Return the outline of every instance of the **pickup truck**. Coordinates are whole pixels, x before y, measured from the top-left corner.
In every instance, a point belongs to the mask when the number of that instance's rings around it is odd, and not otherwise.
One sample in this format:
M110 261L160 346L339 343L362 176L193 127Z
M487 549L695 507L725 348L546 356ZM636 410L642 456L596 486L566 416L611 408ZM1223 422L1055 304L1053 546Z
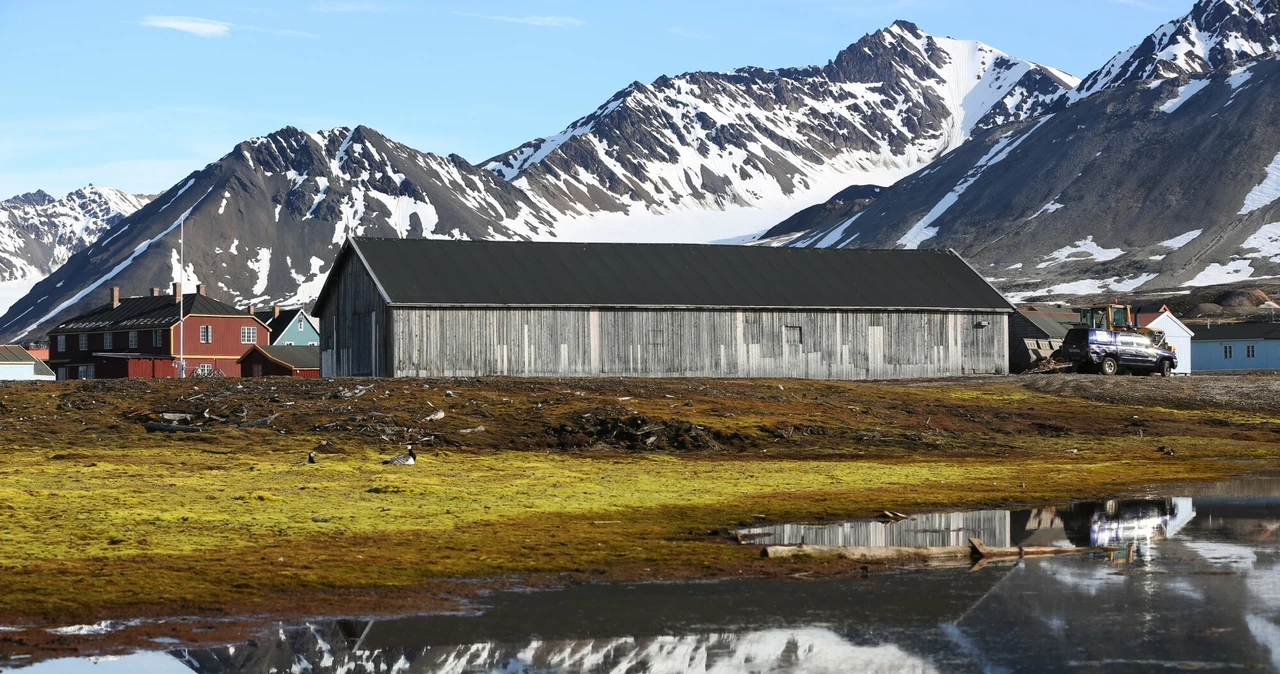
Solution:
M1098 372L1105 375L1114 375L1124 371L1145 374L1159 374L1168 378L1177 366L1177 355L1171 350L1155 346L1149 337L1141 333L1089 328L1073 328L1066 334L1060 353L1063 359L1076 365L1078 370L1084 372Z

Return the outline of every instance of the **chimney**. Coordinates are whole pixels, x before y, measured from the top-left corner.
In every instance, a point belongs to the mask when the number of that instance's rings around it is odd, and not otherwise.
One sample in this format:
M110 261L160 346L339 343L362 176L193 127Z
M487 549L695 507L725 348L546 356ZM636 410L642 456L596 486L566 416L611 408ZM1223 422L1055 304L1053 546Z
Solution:
M272 310L273 318L278 318L280 313L280 307L277 305L273 305Z
M111 287L111 301L113 309L119 307L120 303L120 287Z
M197 294L202 296L206 295L206 289L204 284L197 284L196 289Z
M174 299L175 303L179 301L182 295L182 284L179 282L174 282L172 285L172 292Z
M256 305L254 304L250 304L248 308L248 312L251 316L252 315L256 314Z

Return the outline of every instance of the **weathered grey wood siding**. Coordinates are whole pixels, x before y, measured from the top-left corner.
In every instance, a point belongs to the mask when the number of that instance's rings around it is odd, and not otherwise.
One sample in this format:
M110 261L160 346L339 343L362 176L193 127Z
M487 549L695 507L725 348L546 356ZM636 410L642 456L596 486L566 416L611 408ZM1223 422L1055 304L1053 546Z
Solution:
M389 310L368 271L357 255L345 255L340 268L331 272L337 283L321 317L321 376L391 376L390 362L385 357L391 352L388 325Z
M447 308L391 307L388 314L386 352L376 355L380 374L399 376L508 376L761 377L829 379L890 379L1008 373L1008 315L1003 313L925 311L830 311L568 308ZM343 342L359 349L362 327L348 337L349 328L334 329L328 311L324 319L325 332L338 335L337 363L324 375L357 373L347 364L361 361L343 350ZM346 277L336 305L347 304L347 283ZM366 294L353 289L353 302L365 301ZM358 310L337 311L349 320Z

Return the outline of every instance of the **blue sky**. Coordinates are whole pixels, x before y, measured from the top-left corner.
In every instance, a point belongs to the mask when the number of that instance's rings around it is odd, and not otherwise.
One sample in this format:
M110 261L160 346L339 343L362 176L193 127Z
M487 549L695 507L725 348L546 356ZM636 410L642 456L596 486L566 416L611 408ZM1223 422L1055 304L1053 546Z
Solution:
M237 142L290 124L310 130L363 123L420 150L459 154L475 163L535 137L555 133L629 83L692 70L721 70L747 65L770 67L822 64L864 34L903 17L932 34L980 40L1007 52L1083 76L1164 22L1188 11L1192 0L647 0L643 1L515 0L399 2L392 0L325 0L210 2L0 0L0 74L6 103L0 107L0 198L41 187L57 196L89 182L140 192L158 192L230 150Z

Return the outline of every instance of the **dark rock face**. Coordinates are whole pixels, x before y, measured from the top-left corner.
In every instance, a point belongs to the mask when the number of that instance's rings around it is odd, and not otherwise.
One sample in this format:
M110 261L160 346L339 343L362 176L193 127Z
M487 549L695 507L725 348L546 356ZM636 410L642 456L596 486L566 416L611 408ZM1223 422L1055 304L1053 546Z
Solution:
M1267 57L1247 65L1236 65L1202 78L1128 84L1099 92L1046 117L996 129L974 139L930 167L888 189L851 224L838 212L790 245L816 245L824 241L863 247L914 246L957 249L1001 288L1019 297L1099 294L1114 291L1192 288L1280 274L1280 220L1280 61Z
M841 222L865 210L882 192L885 188L872 185L853 185L838 193L825 203L815 205L799 212L767 231L761 238L767 239L814 230L833 222Z

